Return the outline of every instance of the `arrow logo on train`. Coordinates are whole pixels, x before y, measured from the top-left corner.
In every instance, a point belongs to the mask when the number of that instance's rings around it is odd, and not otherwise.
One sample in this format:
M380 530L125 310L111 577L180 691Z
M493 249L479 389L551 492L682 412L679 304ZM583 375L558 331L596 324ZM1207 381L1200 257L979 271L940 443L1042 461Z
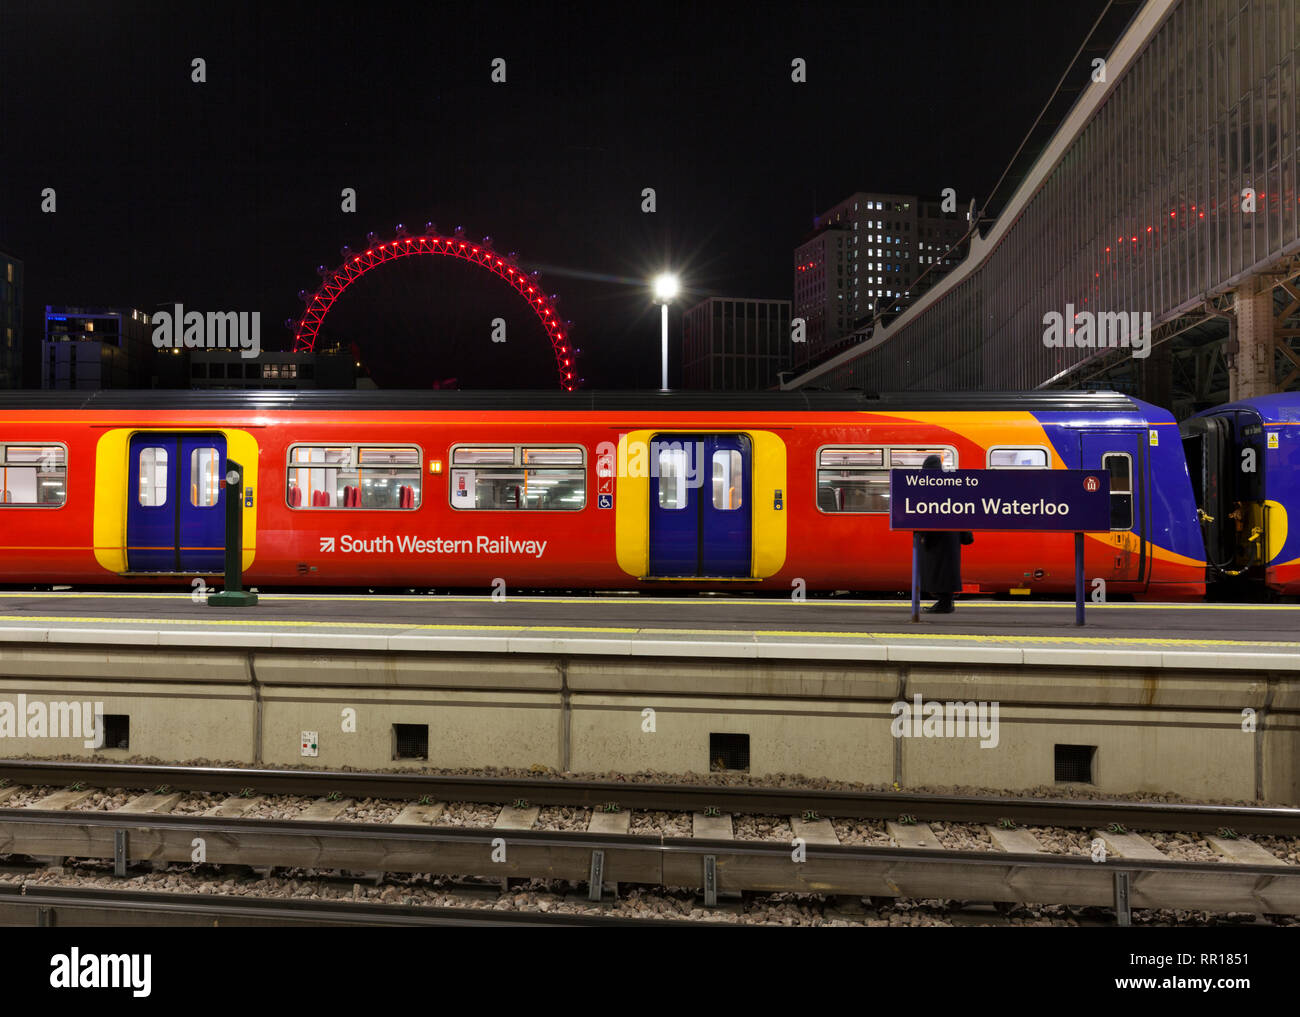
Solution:
M335 552L335 536L320 537L319 548L320 552Z

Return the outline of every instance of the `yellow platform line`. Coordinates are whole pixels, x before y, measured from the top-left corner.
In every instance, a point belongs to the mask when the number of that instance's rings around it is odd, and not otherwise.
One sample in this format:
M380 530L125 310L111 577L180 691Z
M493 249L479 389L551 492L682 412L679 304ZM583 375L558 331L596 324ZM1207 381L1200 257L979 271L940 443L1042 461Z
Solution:
M754 599L731 596L707 597L653 598L636 596L562 597L511 595L508 602L601 606L634 605L677 606L713 603L762 607L792 607L792 602L785 598ZM297 594L258 593L265 602L342 603L493 603L490 594L460 596L406 595ZM1181 602L1087 603L1087 611L1111 610L1300 612L1300 604L1225 604ZM192 592L152 592L0 591L0 600L41 598L192 601ZM964 600L959 602L963 608L1072 609L1073 601L1018 600L1014 601ZM804 606L846 609L870 607L907 608L907 601L877 600L816 599L803 602Z
M93 616L0 616L0 622L77 624L98 625L106 624L230 627L331 628L343 635L354 629L376 629L454 632L573 633L596 635L659 635L665 638L688 635L749 638L770 637L814 639L891 640L1028 644L1178 647L1182 646L1275 647L1300 650L1300 642L1232 639L1097 636L1070 635L1066 636L1024 635L1006 633L974 634L931 632L850 632L797 630L663 629L624 626L492 625L468 623L339 622L328 621L232 618L220 619L156 618L108 618Z

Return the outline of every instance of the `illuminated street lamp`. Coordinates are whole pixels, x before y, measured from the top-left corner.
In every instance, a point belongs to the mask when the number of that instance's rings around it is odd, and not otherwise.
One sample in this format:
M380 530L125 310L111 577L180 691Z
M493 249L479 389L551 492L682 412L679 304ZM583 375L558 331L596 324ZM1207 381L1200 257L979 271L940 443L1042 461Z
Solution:
M662 391L668 391L668 306L679 293L680 285L678 277L671 273L662 273L655 277L652 283L655 302L660 303L661 307Z

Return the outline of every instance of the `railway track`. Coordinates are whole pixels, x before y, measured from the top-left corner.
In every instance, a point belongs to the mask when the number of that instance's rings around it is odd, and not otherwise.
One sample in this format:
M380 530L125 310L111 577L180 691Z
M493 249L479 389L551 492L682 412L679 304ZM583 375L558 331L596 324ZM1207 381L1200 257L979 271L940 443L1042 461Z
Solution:
M1114 907L1122 923L1132 907L1300 915L1300 866L1287 865L1238 833L1289 834L1297 828L1297 809L970 798L930 795L623 783L22 761L0 761L0 854L60 860L70 858L112 861L119 876L138 863L300 868L329 871L468 875L508 885L510 879L564 880L586 885L591 902L622 885L698 888L707 906L729 893L766 892ZM1167 858L1131 829L1218 830L1225 861L1191 862ZM1054 823L1088 828L1106 848L1101 856L1047 853L1020 825ZM890 846L842 845L824 815L889 816ZM727 811L736 809L787 815L795 836L786 840L737 840ZM985 822L996 850L944 850L927 825L927 817L954 822ZM654 807L694 813L691 836L644 835L630 828L629 812ZM493 826L435 826L444 808L457 799L504 803ZM583 805L593 810L586 830L533 830L541 804ZM348 794L407 803L390 823L335 821L351 803ZM271 793L309 796L315 800L291 820L247 818L245 813ZM115 810L77 810L95 788L139 788L143 792ZM203 814L170 814L187 791L230 795ZM65 787L17 808L5 807L21 787Z
M506 911L466 907L448 908L335 901L223 896L78 887L51 887L24 884L0 887L0 926L150 927L227 926L378 926L587 927L670 926L682 924L675 921L557 913Z
M938 795L908 792L843 791L715 785L661 784L545 778L533 779L328 771L19 760L0 760L0 789L7 784L142 788L235 794L328 795L401 801L467 801L503 804L525 801L532 805L679 811L766 815L802 815L886 819L908 816L920 822L1034 825L1206 833L1227 830L1239 835L1300 836L1300 808Z

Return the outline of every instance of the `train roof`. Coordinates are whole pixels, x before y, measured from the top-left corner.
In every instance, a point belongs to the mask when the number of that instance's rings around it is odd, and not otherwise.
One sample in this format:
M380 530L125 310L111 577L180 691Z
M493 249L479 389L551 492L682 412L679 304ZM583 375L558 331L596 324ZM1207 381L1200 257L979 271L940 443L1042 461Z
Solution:
M371 410L443 412L469 411L610 412L825 412L1014 411L1126 413L1147 419L1153 408L1113 391L943 392L870 393L859 390L825 391L802 390L753 392L658 391L408 390L124 390L85 391L15 390L0 392L0 410L108 410L367 411Z
M1219 415L1227 412L1250 409L1258 413L1263 421L1270 423L1300 423L1300 392L1282 392L1243 399L1200 412L1197 416Z

